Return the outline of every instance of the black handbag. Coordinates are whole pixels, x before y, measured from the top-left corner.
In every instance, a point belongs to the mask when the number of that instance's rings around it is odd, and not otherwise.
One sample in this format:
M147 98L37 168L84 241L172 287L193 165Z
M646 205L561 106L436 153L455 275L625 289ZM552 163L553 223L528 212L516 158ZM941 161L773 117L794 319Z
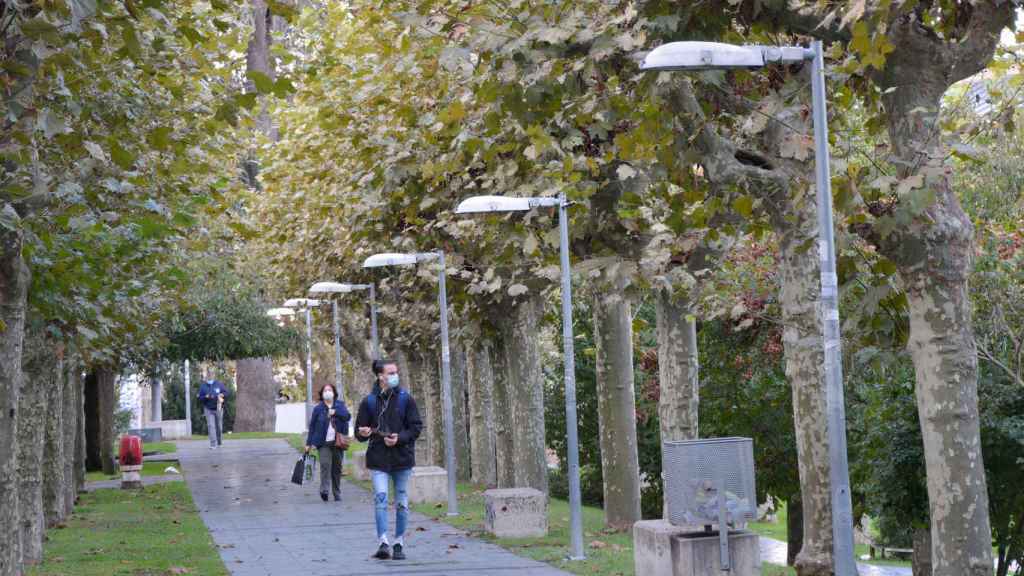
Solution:
M304 480L304 476L305 460L306 456L304 456L298 460L295 465L292 473L291 482L298 485L302 485Z

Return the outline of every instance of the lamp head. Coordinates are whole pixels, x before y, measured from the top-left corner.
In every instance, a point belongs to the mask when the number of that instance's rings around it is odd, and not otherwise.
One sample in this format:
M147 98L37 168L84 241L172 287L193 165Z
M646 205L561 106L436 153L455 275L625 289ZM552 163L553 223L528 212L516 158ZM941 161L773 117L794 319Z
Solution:
M438 257L437 253L381 253L368 257L364 262L363 267L367 268L391 266L414 264L421 261L430 260Z
M292 308L280 307L275 308L267 309L266 314L269 316L275 317L290 316L294 316L295 312Z
M354 288L352 284L326 281L314 283L309 289L309 294L321 294L344 293L350 293Z
M476 196L465 199L457 206L455 212L459 214L484 213L495 213L517 211L527 211L539 206L557 206L559 202L558 198L552 197L516 197L490 195L486 196Z
M647 53L641 66L642 71L693 71L743 69L758 69L770 63L788 64L799 62L813 58L814 54L812 50L800 47L784 46L738 46L724 43L693 41L684 41L664 44Z
M289 308L310 308L319 306L320 301L315 299L301 298L293 298L285 301L283 306Z

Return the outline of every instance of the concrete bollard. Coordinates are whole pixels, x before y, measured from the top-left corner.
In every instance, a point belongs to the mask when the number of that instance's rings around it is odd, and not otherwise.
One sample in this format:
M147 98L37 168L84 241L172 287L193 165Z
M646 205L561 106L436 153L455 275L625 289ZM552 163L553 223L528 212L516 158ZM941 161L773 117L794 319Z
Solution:
M546 536L548 531L547 498L544 493L532 488L512 488L510 489L491 489L484 492L485 518L485 529L491 534L500 538L521 538Z
M369 481L371 478L370 472L366 465L366 451L360 451L354 453L352 456L352 475L355 480L364 481Z
M447 501L447 474L444 468L433 466L413 467L408 486L408 494L410 503L434 503Z

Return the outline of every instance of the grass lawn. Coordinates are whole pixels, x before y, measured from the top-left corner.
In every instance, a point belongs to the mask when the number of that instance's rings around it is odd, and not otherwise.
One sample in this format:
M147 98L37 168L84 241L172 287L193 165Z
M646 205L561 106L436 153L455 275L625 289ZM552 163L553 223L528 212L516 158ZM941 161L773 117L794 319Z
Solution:
M148 462L144 461L141 476L156 476L165 475L164 471L166 467L173 466L181 472L181 465L176 461L170 461ZM94 471L86 473L86 481L98 481L120 479L122 474L119 472L113 476L109 476L100 471Z
M175 453L177 450L176 445L172 442L156 442L152 443L143 443L143 453L153 453L166 454Z
M28 570L30 576L56 575L67 576L130 576L183 574L228 575L209 533L197 513L188 489L183 481L147 487L143 490L106 489L83 494L65 528L48 530L43 563Z

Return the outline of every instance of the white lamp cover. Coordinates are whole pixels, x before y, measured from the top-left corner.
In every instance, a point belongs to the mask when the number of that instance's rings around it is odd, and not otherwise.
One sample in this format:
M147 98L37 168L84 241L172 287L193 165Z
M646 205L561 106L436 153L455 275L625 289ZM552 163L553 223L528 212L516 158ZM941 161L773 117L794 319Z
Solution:
M367 268L389 266L413 264L419 261L418 255L414 253L409 254L399 253L381 253L368 257L364 262L363 267Z
M321 293L350 293L354 288L351 284L335 282L325 281L315 283L310 287L309 292L310 294Z
M641 66L641 70L658 71L683 70L703 70L743 68L750 69L759 68L765 66L765 58L763 48L759 46L738 46L724 43L689 41L669 43L659 46L646 55Z
M277 308L272 308L266 311L266 315L276 317L285 316L293 316L296 312L291 308L286 308L281 307Z
M293 298L285 301L283 306L290 308L301 308L316 307L320 305L320 301L315 299L301 298Z

